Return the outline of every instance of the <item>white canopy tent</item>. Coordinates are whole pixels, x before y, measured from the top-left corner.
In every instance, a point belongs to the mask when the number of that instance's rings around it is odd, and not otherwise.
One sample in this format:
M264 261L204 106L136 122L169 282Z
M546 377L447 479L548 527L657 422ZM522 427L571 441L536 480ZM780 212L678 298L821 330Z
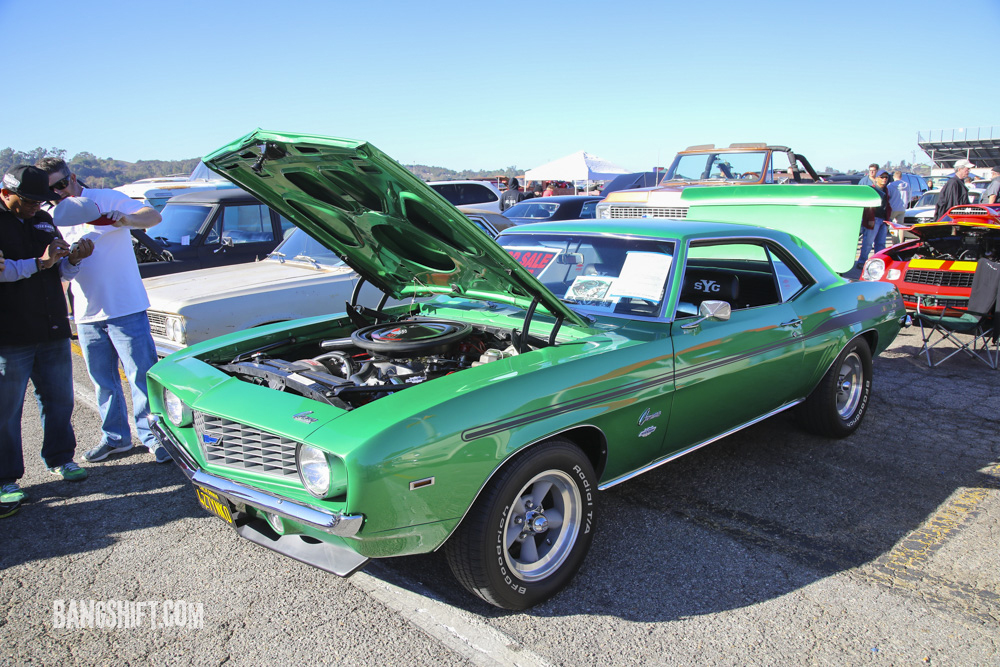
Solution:
M557 180L572 182L585 181L602 181L610 180L621 174L629 173L629 171L597 156L591 155L582 150L527 171L524 176L527 181L534 181Z

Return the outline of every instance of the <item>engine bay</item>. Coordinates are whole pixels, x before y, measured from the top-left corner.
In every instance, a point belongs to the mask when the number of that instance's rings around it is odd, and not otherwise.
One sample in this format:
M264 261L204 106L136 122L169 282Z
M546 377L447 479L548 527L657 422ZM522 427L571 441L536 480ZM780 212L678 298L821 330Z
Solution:
M949 261L977 261L981 259L1000 260L1000 231L987 228L959 228L958 234L952 235L925 236L920 244L907 249L902 249L894 253L899 260L906 261L913 259L929 259Z
M293 349L298 358L290 360L270 355L266 349L251 352L224 363L214 364L219 370L247 382L303 396L348 410L360 407L388 394L465 369L495 361L545 346L546 342L524 334L518 330L477 326L457 321L416 317L358 327L345 337L325 339L283 347L282 355Z

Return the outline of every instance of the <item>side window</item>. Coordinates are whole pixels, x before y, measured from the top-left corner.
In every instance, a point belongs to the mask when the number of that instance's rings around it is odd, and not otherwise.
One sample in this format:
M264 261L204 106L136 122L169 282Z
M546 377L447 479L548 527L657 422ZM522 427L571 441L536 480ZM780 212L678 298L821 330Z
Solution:
M487 223L484 219L478 216L467 216L475 225L492 238L496 237L497 233L493 227Z
M804 284L781 258L775 253L768 248L768 254L771 260L775 274L780 294L781 301L787 301L804 288Z
M582 207L579 215L580 219L591 219L595 218L595 213L597 204L600 200L595 200L593 201L585 202Z
M221 225L221 233L223 237L231 237L234 244L273 241L274 237L269 210L265 205L240 205L224 207Z
M734 311L774 304L782 301L775 273L776 269L772 261L773 254L760 243L747 242L712 243L692 245L689 249L676 317L687 317L697 315L701 302L708 300L719 300L727 302Z

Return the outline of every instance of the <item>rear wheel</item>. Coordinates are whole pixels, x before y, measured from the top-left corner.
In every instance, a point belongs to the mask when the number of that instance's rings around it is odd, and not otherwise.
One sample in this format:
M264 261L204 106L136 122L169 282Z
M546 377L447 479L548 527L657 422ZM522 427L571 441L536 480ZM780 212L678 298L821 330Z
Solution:
M840 354L820 383L801 406L799 412L800 421L804 428L814 433L839 438L848 436L858 428L868 408L871 393L872 371L871 353L867 343L863 338L856 338L850 342Z
M588 459L574 444L562 439L556 439L533 447L499 471L446 545L446 554L453 573L464 587L491 604L508 609L525 609L546 600L567 585L584 560L592 540L595 517L596 476Z

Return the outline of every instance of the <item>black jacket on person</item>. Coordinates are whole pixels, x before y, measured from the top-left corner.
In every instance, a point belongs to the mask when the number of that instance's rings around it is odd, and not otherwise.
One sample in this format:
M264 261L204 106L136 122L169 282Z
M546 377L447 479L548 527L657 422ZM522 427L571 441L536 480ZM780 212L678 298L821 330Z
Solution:
M501 213L526 198L524 194L519 191L519 184L517 178L512 178L508 184L508 188L502 196L500 202Z
M59 262L51 267L35 273L27 278L12 282L0 282L0 345L24 345L70 338L70 332L66 302L61 283ZM6 260L34 259L42 256L46 248L54 239L61 238L48 213L40 211L28 221L21 221L0 200L0 250Z
M963 181L955 175L950 178L946 183L939 194L935 210L935 220L940 220L947 212L951 207L969 204L968 190Z

